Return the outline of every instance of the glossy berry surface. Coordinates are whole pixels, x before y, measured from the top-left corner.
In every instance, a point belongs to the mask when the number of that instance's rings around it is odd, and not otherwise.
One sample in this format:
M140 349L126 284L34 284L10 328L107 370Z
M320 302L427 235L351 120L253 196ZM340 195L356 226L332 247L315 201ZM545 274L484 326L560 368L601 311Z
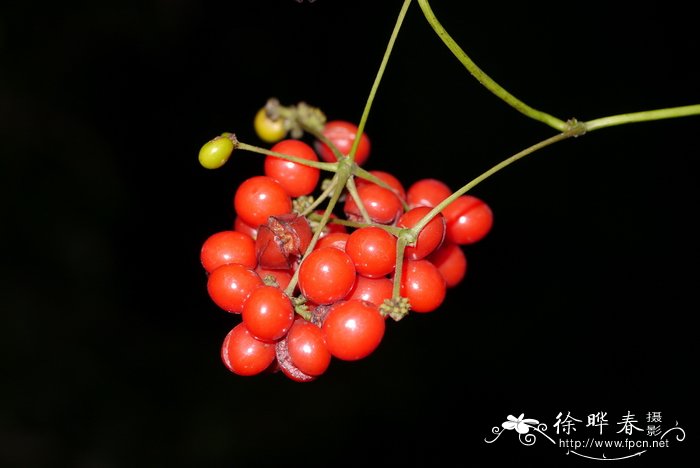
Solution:
M241 264L249 268L256 268L257 262L255 251L255 241L247 234L231 230L216 232L208 237L203 244L200 253L200 260L204 269L210 273L218 267L225 264L236 263Z
M357 193L364 206L371 221L382 224L393 224L403 212L403 206L401 201L397 195L392 191L375 184L363 184L357 188ZM348 219L358 221L363 219L361 211L355 200L352 196L348 195L343 208L344 212Z
M264 174L278 181L288 193L290 197L294 198L312 193L317 186L320 176L320 169L304 165L299 163L268 155L265 159L264 164ZM318 156L312 147L303 141L294 139L285 139L272 146L269 150L279 153L284 154L311 161L318 161Z
M214 270L208 275L207 282L207 287L208 293L215 304L225 311L232 313L240 313L248 296L254 289L263 284L262 280L258 274L252 269L240 264L227 264L219 267Z
M447 287L446 281L436 266L426 259L409 261L404 262L404 269L401 284L401 294L410 301L411 309L416 312L423 313L435 311L442 303L445 299Z
M393 290L393 282L387 277L372 278L364 276L358 275L355 284L349 293L345 298L346 300L353 299L357 299L372 303L377 306L381 306L385 300L391 299Z
M422 228L417 237L415 244L406 246L404 253L405 257L412 260L422 259L431 253L441 245L445 237L446 229L446 224L444 216L439 212L426 226ZM432 208L421 205L410 209L403 214L396 223L397 227L412 228L420 221L431 212Z
M255 240L257 236L258 225L253 226L248 224L241 219L237 214L234 219L234 223L233 228L235 231L243 233L248 235Z
M350 291L355 281L356 273L353 261L345 252L333 247L324 247L312 251L299 266L299 286L302 294L309 300L317 304L329 304L344 298Z
M332 356L327 347L325 337L320 327L310 322L300 318L297 318L289 331L287 338L287 345L289 356L292 362L298 369L306 374L316 376L323 374L328 368L331 362Z
M484 238L491 231L493 224L493 213L490 207L481 199L471 195L464 195L459 197L451 204L443 210L447 223L447 238L452 242L462 245L472 244Z
M434 207L451 195L452 191L446 183L438 179L432 178L424 178L416 181L407 188L406 197L409 207L423 206Z
M328 349L333 356L341 360L353 361L367 357L378 347L384 336L386 324L377 307L373 304L354 299L338 302L332 306L323 322L322 328Z
M367 226L355 230L348 237L345 247L346 252L353 261L357 274L373 278L385 276L393 272L396 264L396 237L384 229L374 226Z
M271 119L267 114L265 107L261 107L255 114L253 123L254 129L258 137L263 141L267 143L273 143L277 142L286 136L287 132L284 122L281 118L276 120Z
M393 190L402 201L406 201L406 191L404 186L400 179L393 174L386 171L378 170L370 170L368 172L384 182ZM373 184L374 182L368 180L360 177L356 177L355 180L356 185L359 186L366 184Z
M258 226L266 223L269 216L290 213L293 207L291 198L282 185L274 179L268 176L253 176L240 184L237 189L234 196L234 207L236 214L240 217L242 221L251 226Z
M293 362L289 352L289 347L288 336L286 336L275 343L276 362L280 371L288 378L296 382L310 382L316 380L317 376L308 374L303 371Z
M279 288L274 286L262 285L253 290L249 295L242 308L242 319L250 333L257 339L264 341L275 341L285 336L294 322L295 314L290 298Z
M230 157L234 149L234 144L232 140L228 138L219 136L213 139L203 145L200 150L198 158L200 163L204 168L211 169L217 169L223 166Z
M461 283L467 272L468 264L466 254L459 245L449 241L445 241L439 248L428 256L427 259L436 266L444 278L448 288L454 287Z
M326 122L322 132L327 139L328 138L342 154L347 156L350 152L357 134L358 128L356 124L343 120L333 120ZM354 159L355 163L361 165L365 163L369 157L371 148L370 140L366 133L362 133ZM318 140L313 145L323 161L330 162L335 162L337 158L329 146Z
M253 337L247 329L244 323L240 322L226 336L221 347L221 358L226 368L237 375L246 376L250 376L259 374L266 370L274 361L276 357L275 346L272 344L263 342Z
M344 251L346 246L347 240L349 238L350 234L344 231L342 232L331 232L323 236L321 236L315 246L315 249L326 247L334 247Z

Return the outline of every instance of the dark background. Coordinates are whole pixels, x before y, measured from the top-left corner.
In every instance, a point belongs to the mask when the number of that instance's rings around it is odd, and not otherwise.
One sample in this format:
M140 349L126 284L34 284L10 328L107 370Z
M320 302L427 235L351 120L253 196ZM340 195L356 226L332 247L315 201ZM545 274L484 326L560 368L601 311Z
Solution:
M219 171L206 171L196 162L199 146L222 131L234 131L242 141L260 145L252 127L252 115L272 95L288 105L302 100L322 108L328 117L358 121L400 7L401 1L295 0L106 2L4 2L0 10L0 180L3 192L0 333L0 464L4 467L243 467L276 464L331 466L368 463L438 466L455 459L459 465L598 463L573 457L540 437L535 447L523 447L512 432L490 445L491 428L519 413L552 426L559 411L584 420L591 412L608 411L611 439L622 416L631 411L644 428L646 412L662 411L664 429L677 423L686 429L687 439L618 464L677 463L697 445L692 430L696 394L693 319L697 312L698 117L675 119L605 129L540 150L484 182L471 191L491 204L496 220L489 237L464 249L470 262L467 276L438 311L388 323L385 339L373 355L357 363L333 362L327 374L313 383L297 384L279 374L242 378L227 371L218 358L221 340L238 319L217 309L209 299L197 251L208 234L231 227L233 191L242 180L263 170L260 156L239 152ZM433 9L449 32L490 76L526 103L559 117L582 119L700 102L697 22L690 4L679 2L594 2L581 5L434 1ZM440 178L455 189L508 156L555 133L551 128L522 116L479 85L439 41L414 3L410 8L366 126L373 150L365 168L392 171L407 185L422 177ZM580 425L577 436L596 435Z

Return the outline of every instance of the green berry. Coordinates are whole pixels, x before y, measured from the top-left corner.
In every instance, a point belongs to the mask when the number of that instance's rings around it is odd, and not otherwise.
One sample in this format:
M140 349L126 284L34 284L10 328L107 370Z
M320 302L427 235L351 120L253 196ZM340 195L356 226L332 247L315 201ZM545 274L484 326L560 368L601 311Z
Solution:
M217 169L224 165L229 158L235 148L235 144L231 138L223 136L219 136L209 141L202 146L199 152L199 162L204 168L211 169Z

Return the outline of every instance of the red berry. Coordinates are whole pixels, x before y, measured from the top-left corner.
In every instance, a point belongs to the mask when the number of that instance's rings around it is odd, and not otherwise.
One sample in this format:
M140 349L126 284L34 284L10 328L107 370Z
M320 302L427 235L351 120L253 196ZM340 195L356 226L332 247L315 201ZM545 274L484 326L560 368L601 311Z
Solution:
M312 193L316 187L320 177L320 171L319 169L273 156L266 156L264 164L264 174L278 181L292 198L294 198ZM313 148L305 142L295 139L287 139L279 142L272 146L271 151L296 157L312 161L318 161L318 157Z
M493 224L493 213L491 209L483 200L471 195L464 195L459 197L452 203L443 210L447 223L446 236L450 241L461 245L472 244L484 238L491 229Z
M413 183L407 190L406 196L409 207L423 206L434 207L451 195L452 191L447 184L437 179L431 178L424 178Z
M378 307L382 305L386 299L391 299L393 292L393 284L392 280L386 277L374 278L358 275L355 284L348 295L345 298L346 300L357 299L372 303Z
M275 343L276 360L278 367L285 376L296 382L309 382L314 380L318 377L304 372L296 366L296 365L292 360L289 352L288 343L288 337L286 336Z
M334 144L341 153L347 156L352 148L358 129L357 125L347 121L341 120L333 120L325 123L322 133ZM369 156L371 147L369 137L363 131L355 155L354 160L356 164L361 165L366 162ZM335 162L337 159L330 148L324 143L317 139L314 143L314 147L323 160L329 162Z
M398 178L392 174L385 171L375 170L370 170L369 172L384 182L393 189L393 190L399 197L402 201L406 201L406 192L404 186ZM359 177L355 177L354 181L355 181L356 186L367 184L371 184L374 183L366 179Z
M405 257L412 260L417 260L425 257L441 245L445 237L446 225L444 216L439 212L419 233L415 245L407 245L404 252ZM403 214L396 223L397 227L412 228L433 209L426 206L416 206Z
M234 327L227 335L224 340L221 349L221 358L225 366L233 373L243 376L249 376L259 374L268 369L274 361L276 356L274 344L266 343L258 340L253 337L246 328L245 324L241 322Z
M332 232L320 237L316 244L314 248L317 249L328 246L337 248L344 251L346 246L347 240L349 238L350 234L346 232Z
M306 374L317 376L322 374L326 371L330 364L332 356L328 350L322 330L316 325L301 318L297 318L288 333L286 339L289 356L293 364L300 370Z
M445 279L448 288L456 287L462 281L466 274L467 268L467 259L465 253L459 245L449 241L445 241L439 248L428 256L427 259L436 266Z
M422 313L434 311L442 304L446 295L447 284L444 278L436 266L426 259L419 260L405 260L403 267L403 272L401 284L401 295L409 300L412 311Z
M360 275L374 278L385 276L393 272L396 260L396 237L380 227L374 226L366 226L355 230L349 236L346 243L345 250L352 260L355 266L356 272Z
M251 238L255 240L257 236L257 230L258 226L252 226L244 222L240 217L241 216L236 215L234 221L234 230L241 233L249 235Z
M249 235L235 231L228 230L218 232L211 235L206 239L202 246L200 253L200 260L205 270L209 273L221 265L232 263L238 263L250 268L254 268L258 265L255 253L255 242Z
M397 195L392 191L375 184L361 184L357 189L357 193L363 204L371 220L376 223L385 224L393 224L403 212L403 206L401 201ZM362 221L362 214L353 197L348 193L343 209L346 216L351 220L358 221Z
M210 273L207 279L207 287L208 293L214 303L224 310L231 313L240 313L248 296L254 289L263 284L262 280L258 274L252 269L240 264L226 264L217 268Z
M376 305L355 299L338 302L331 307L323 322L322 328L328 349L334 357L348 361L352 361L364 358L372 353L379 345L384 335L386 324Z
M271 177L265 176L253 176L240 184L234 196L234 206L236 213L242 221L251 226L258 226L266 223L269 216L284 214L292 212L293 207L291 198L281 184Z
M329 304L337 301L345 297L351 289L355 281L356 273L352 259L343 251L332 247L324 247L312 251L303 261L299 268L298 282L301 293L309 300L317 304Z
M250 333L257 339L264 341L275 341L285 336L294 322L295 314L294 308L289 297L280 289L274 286L262 285L252 291L245 302L241 313L242 319Z

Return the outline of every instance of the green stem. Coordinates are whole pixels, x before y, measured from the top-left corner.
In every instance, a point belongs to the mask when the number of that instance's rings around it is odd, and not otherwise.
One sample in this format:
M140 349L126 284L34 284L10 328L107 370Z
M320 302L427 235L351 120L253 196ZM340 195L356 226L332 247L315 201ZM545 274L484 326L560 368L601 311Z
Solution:
M390 233L396 236L400 235L404 228L400 228L395 226L384 224L371 222L367 223L339 218L333 218L329 220L329 223L341 225L348 227L357 228L370 227L378 227L385 230ZM323 216L315 212L308 215L309 219L313 221L319 221Z
M396 193L396 190L383 180L361 167L355 164L353 167L353 175L369 181L375 183L381 187ZM410 208L406 200L401 199L402 204L405 212ZM397 192L397 196L399 195Z
M392 293L392 300L397 301L401 298L401 285L403 273L403 265L405 249L407 242L406 237L399 235L397 238L397 245L395 266Z
M477 185L496 173L513 163L526 156L538 150L557 142L583 134L583 126L577 125L572 130L558 134L529 147L502 161L469 182L438 204L410 229L415 237L426 225L446 207L459 197L467 192Z
M565 131L567 126L566 122L544 112L534 109L512 95L497 83L477 66L472 60L447 32L435 16L429 4L429 0L418 0L419 5L422 10L425 17L433 29L453 54L467 69L476 79L490 91L508 104L526 116L543 123L559 131Z
M303 125L302 122L302 126L306 132L310 134L330 148L335 157L337 161L339 161L346 158L333 142L323 133L318 131L314 127Z
M692 105L630 113L615 115L591 120L584 123L587 131L591 131L612 126L631 123L656 120L691 116L696 115L700 115L700 104Z
M307 166L312 167L331 172L337 172L337 164L335 163L314 161L273 151L244 143L239 141L236 146L237 149L244 150L269 156L273 156Z
M333 178L327 188L299 215L306 216L313 212L331 193L334 189L337 182L336 178Z
M356 186L354 182L354 178L352 176L347 179L346 186L349 194L352 198L357 206L364 221L368 224L372 222L371 218L368 213L364 203L358 193Z
M337 202L344 191L345 187L345 183L350 176L350 172L346 168L344 164L335 175L336 179L334 183L335 186L334 191L317 226L313 236L307 248L302 257L302 263L313 250L331 215ZM284 292L291 297L298 282L298 277L300 268L298 267L294 272L293 276Z
M604 128L623 124L700 115L700 104L622 114L599 118L585 122L578 122L574 120L567 122L567 130L561 133L540 142L508 158L469 182L433 208L427 215L412 227L412 232L416 235L440 212L457 198L467 192L487 178L518 160L540 149L567 138L580 136L588 132Z
M354 156L360 143L360 139L365 127L373 101L385 70L395 42L409 6L412 0L404 0L402 7L399 14L386 49L383 58L366 102L351 149L348 155L350 159L354 161Z
M332 143L322 135L310 128L306 129L330 146L339 160L335 163L317 163L311 166L327 170L336 171L334 175L336 186L312 239L302 258L302 262L314 248L338 201L345 189L346 185L352 174L352 168L355 154L380 82L397 36L411 0L404 0L403 4L395 25L388 45L364 108L362 116L358 125L358 130L350 152L348 156L349 161L345 162L342 157ZM292 295L298 281L299 268L297 268L285 291L288 295ZM267 154L271 152L245 144L246 149ZM287 155L281 155L277 157L286 157L291 160ZM306 160L294 161L302 163Z

